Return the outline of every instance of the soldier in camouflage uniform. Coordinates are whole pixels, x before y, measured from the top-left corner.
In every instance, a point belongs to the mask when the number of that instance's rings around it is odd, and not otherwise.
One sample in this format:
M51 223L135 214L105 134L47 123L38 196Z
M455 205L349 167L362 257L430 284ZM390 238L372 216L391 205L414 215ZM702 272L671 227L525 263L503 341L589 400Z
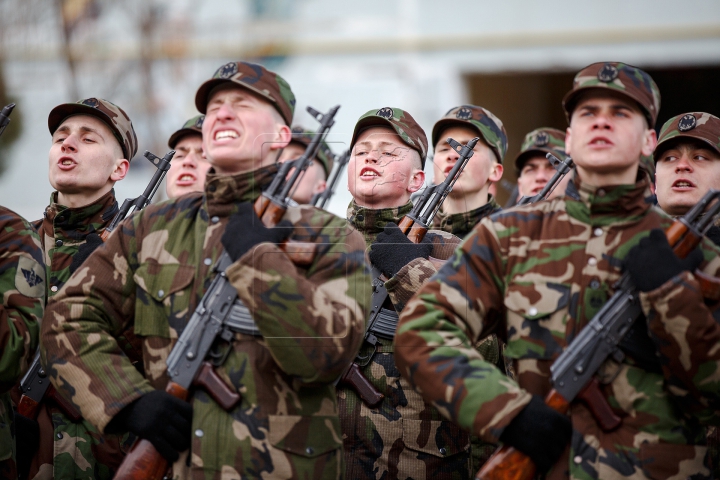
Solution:
M527 134L523 141L520 152L515 160L518 190L520 196L533 196L539 193L557 171L546 157L547 152L564 161L567 157L565 150L565 132L550 128L539 128ZM554 198L563 196L572 177L571 171L558 183L548 198Z
M53 298L82 262L102 243L100 236L119 209L113 190L114 183L124 178L129 168L129 162L137 152L137 139L129 117L121 108L104 99L88 98L75 103L60 104L51 111L48 118L48 127L53 139L49 155L49 181L56 191L51 194L50 204L45 210L43 219L34 222L42 243L47 274L47 299ZM28 450L38 449L31 462L28 479L112 478L129 445L122 445L121 437L103 435L87 421L74 422L51 399L47 398L41 403L37 419L40 429L39 447L27 446ZM19 389L13 392L14 400L19 400ZM19 432L18 439L23 442L25 432Z
M184 125L170 136L168 143L169 148L176 151L166 178L166 193L169 198L175 198L190 192L202 192L204 187L206 176L210 166L202 151L202 126L205 116L199 115L187 120Z
M326 182L333 165L334 155L325 141L322 141L313 162L307 168L296 189L291 194L293 200L300 204L310 204L314 196L323 192L326 188ZM315 132L307 130L300 126L294 126L292 129L292 138L290 144L284 148L279 158L279 162L283 162L300 158L305 151L307 147L313 139Z
M365 262L363 238L344 220L311 206L289 207L278 226L265 228L251 206L276 173L277 150L289 143L295 97L285 79L257 64L232 62L220 67L196 94L196 107L207 116L203 124L203 148L211 165L203 193L191 194L150 206L125 221L99 250L94 253L49 306L42 333L49 374L54 382L101 432L130 431L151 442L164 457L173 462L174 478L341 478L344 471L340 425L333 382L354 357L361 343L369 295L370 276ZM239 297L250 310L262 336L235 332L225 362L215 367L217 374L243 398L227 412L201 388L192 391L189 405L164 391L168 380L166 359L215 274L213 267L224 250L234 262L226 271L228 281L237 288ZM277 246L289 237L316 244L316 255L308 267L297 265ZM117 337L131 328L141 340L144 376L134 367L118 343ZM187 455L178 455L191 447Z
M402 310L404 304L436 270L428 257L446 259L460 241L457 237L440 231L428 232L421 244L414 244L396 227L399 220L411 210L410 195L424 184L424 163L427 152L427 140L423 130L408 113L396 108L386 107L369 111L357 121L350 146L352 153L348 166L348 186L354 199L348 211L348 218L363 235L368 246L375 274L382 272L388 280L384 283L390 296L384 307L391 315ZM437 479L469 478L469 437L455 425L443 419L437 410L423 401L400 376L394 362L392 339L394 333L371 331L357 359L362 373L385 398L374 408L364 403L355 390L346 384L339 384L338 391L347 467L346 477L356 479L432 478Z
M2 299L0 306L0 478L15 479L18 475L15 462L17 450L12 433L18 426L14 422L10 396L10 390L27 369L38 344L39 325L43 314L45 299L45 273L41 248L39 238L30 224L17 214L4 207L0 207L0 250L2 254L0 261L0 292Z
M704 422L718 422L720 357L720 327L706 306L693 273L696 267L713 276L720 274L720 251L707 239L683 262L674 256L661 229L670 226L672 219L646 201L650 195L648 174L639 165L641 154L650 156L657 141L653 127L660 104L660 94L651 77L640 69L621 63L598 63L581 70L563 103L570 122L566 140L567 153L576 161L578 199L567 196L507 210L484 219L439 272L407 305L398 325L396 360L402 375L449 418L489 441L502 441L529 455L546 478L710 478L706 455ZM638 332L648 340L649 351L631 348L622 364L609 359L599 371L600 390L622 424L612 432L604 432L584 402L573 401L567 417L547 407L542 399L550 389L550 364L611 296L624 268L638 288L646 319L640 320ZM506 355L514 360L518 381L511 381L469 346L496 328L507 335Z

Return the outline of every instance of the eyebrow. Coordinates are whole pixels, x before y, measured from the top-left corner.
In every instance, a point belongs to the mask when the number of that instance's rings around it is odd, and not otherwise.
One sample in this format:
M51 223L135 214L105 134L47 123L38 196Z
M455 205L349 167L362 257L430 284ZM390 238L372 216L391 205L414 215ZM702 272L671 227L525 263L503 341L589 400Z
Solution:
M393 146L396 148L405 148L404 146L398 145L394 143L385 141L381 141L378 145L379 146ZM361 142L357 142L356 145L360 145L371 146L373 142L367 141L363 141Z
M80 127L80 132L83 133L94 133L102 137L102 136L99 131L90 127L85 126L81 126L83 127ZM56 133L69 133L71 129L67 126L66 125L58 128L55 132Z

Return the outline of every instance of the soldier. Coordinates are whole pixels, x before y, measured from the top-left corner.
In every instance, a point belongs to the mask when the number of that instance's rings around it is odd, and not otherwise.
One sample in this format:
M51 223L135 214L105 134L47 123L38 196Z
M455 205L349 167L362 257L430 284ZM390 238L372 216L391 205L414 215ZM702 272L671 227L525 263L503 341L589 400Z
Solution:
M129 162L137 152L137 138L130 119L122 109L105 99L89 98L78 102L58 105L49 113L48 126L53 139L49 154L49 181L55 190L41 220L33 222L40 235L46 262L48 299L56 295L83 261L102 243L100 236L117 212L118 207L113 188L114 184L124 178L129 168ZM52 400L45 398L38 411L39 448L35 440L26 437L26 432L18 432L18 441L26 445L27 450L35 452L30 465L28 478L82 479L89 477L111 479L128 446L123 444L120 436L105 436L89 423L83 420L75 422ZM19 388L13 392L15 401L19 401ZM21 474L27 472L27 466L21 464Z
M323 141L313 162L308 167L294 192L291 192L293 200L300 204L311 204L314 196L323 192L326 188L326 183L329 173L332 169L334 155L325 141ZM315 132L307 130L300 126L294 126L292 129L292 138L290 143L283 149L279 158L279 162L300 158L312 140Z
M352 223L364 236L374 268L389 279L385 284L391 300L384 305L390 315L401 310L404 304L436 270L428 257L443 259L453 252L460 239L444 232L428 233L421 244L413 244L396 225L411 209L410 195L420 189L424 182L424 163L427 153L427 140L423 130L408 113L396 108L371 109L356 122L350 146L352 153L348 166L348 187L354 199L349 208L348 217ZM394 328L388 327L384 333L372 329L358 356L361 372L385 398L374 408L364 403L354 389L340 383L338 390L348 479L413 478L465 478L469 476L469 437L455 425L442 419L437 410L423 401L400 376L394 362L392 339Z
M290 207L277 227L266 228L254 214L253 203L277 172L277 150L289 143L295 97L284 78L254 63L232 62L221 67L196 91L196 107L207 116L203 124L203 149L211 165L203 192L149 206L125 221L77 273L50 305L42 330L49 374L57 387L63 390L88 420L106 433L129 431L150 442L167 460L174 461L173 472L178 477L287 478L341 478L343 469L341 433L333 382L355 355L362 339L370 278L365 265L363 238L348 225L347 221L310 206ZM194 389L189 405L164 391L168 380L166 359L215 274L213 267L224 250L234 262L225 273L250 311L262 336L235 332L222 362L216 366L217 375L242 396L239 403L226 412L203 388ZM316 254L309 267L294 264L278 245L289 237L316 244ZM132 328L142 343L143 376L130 362L118 344L117 335ZM178 454L192 447L185 459Z
M4 207L0 207L0 250L3 254L0 258L0 292L3 300L0 306L0 478L14 479L18 477L16 465L16 455L21 456L25 453L16 447L12 432L34 427L13 419L13 412L9 391L26 371L38 344L39 325L43 314L45 299L45 273L39 237L30 224L17 214Z
M559 130L550 128L539 128L527 134L524 139L520 152L515 160L516 175L519 195L531 197L539 193L556 172L553 166L546 157L547 152L564 161L567 157L565 151L565 133ZM564 195L572 175L568 173L556 186L548 198L556 198Z
M206 176L210 166L202 151L202 126L205 116L199 115L190 119L178 130L171 135L168 142L169 148L176 151L167 174L166 185L166 193L169 198L175 198L190 192L199 192L203 190Z
M657 140L653 127L660 104L660 93L648 73L623 63L596 63L580 71L563 103L569 120L565 147L576 163L577 200L568 196L504 211L482 220L442 270L408 304L398 325L396 360L402 375L445 415L488 441L501 441L530 456L540 473L550 478L708 478L710 473L702 461L706 453L703 422L718 418L718 382L705 380L720 373L720 327L706 307L693 273L697 265L710 276L720 273L719 251L708 239L684 261L674 256L662 231L672 220L645 200L650 196L648 172L639 167L640 155L651 155ZM569 417L547 407L542 399L550 389L550 364L611 296L624 267L640 292L644 315L637 336L646 338L649 351L628 351L622 364L610 359L602 368L600 401L608 401L622 422L616 430L604 432L584 402L572 402ZM513 359L518 374L516 383L479 357L469 345L496 329L507 334L506 355Z

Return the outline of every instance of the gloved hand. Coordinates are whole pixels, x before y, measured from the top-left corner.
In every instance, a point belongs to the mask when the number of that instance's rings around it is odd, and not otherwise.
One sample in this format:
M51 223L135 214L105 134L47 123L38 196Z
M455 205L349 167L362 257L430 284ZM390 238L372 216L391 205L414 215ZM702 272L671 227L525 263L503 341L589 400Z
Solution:
M512 446L529 456L536 465L538 473L544 474L556 463L571 440L572 432L572 425L570 419L565 415L559 413L547 406L539 396L533 395L529 404L513 419L500 436L500 440L504 443Z
M179 453L189 449L191 441L191 427L193 410L191 405L161 390L155 390L142 396L119 412L105 428L106 433L121 433L128 430L141 438L149 440L161 455L170 462L175 462L179 457Z
M417 258L428 258L433 249L432 242L432 234L426 235L419 244L413 243L399 228L395 223L388 223L385 227L383 232L378 235L375 242L371 246L369 256L371 263L390 279L393 276L403 267L411 261Z
M684 259L679 259L672 250L663 231L659 229L653 229L648 236L640 240L639 244L632 248L626 257L625 268L631 277L636 287L643 292L649 292L659 287L675 276L686 270L692 272L699 266L703 259L703 255L700 249L696 248Z
M283 220L274 227L270 228L265 227L255 213L251 203L243 203L239 205L238 212L231 216L221 239L223 246L234 262L256 245L267 242L278 244L289 238L293 230L293 225L289 220Z
M16 462L19 478L23 479L28 477L32 459L38 451L39 445L39 425L37 421L28 418L16 412L15 412L13 425L16 442L16 449L17 455Z
M69 268L72 275L82 264L97 248L103 244L101 237L96 233L91 233L86 236L86 243L82 244L74 256L73 256L71 264Z

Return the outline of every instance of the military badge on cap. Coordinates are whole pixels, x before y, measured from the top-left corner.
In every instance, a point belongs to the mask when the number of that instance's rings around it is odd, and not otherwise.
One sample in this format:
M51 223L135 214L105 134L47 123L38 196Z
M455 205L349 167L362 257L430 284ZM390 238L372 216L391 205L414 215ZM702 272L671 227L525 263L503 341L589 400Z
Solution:
M691 130L696 127L697 123L696 117L691 114L687 114L682 116L678 122L678 130L681 132L685 132Z
M393 116L393 109L389 107L384 107L377 111L376 115L383 118L387 119L391 119Z
M291 132L293 133L291 134L302 135L304 132L304 128L300 126L293 126Z
M204 116L199 116L195 122L195 128L199 129L203 129L202 128L204 122L205 116L203 115Z
M236 62L231 62L224 65L217 70L215 76L216 78L220 78L227 79L235 75L238 71L238 67Z
M87 98L89 99L85 99L80 102L83 106L84 105L94 108L97 108L99 105L99 101L95 98Z
M455 117L461 120L468 120L472 118L472 112L469 108L465 107L461 107L457 112Z
M612 64L607 63L598 71L597 75L597 79L605 83L609 83L613 81L618 77L619 73L618 69Z
M541 147L546 146L549 142L549 137L547 133L542 131L538 132L535 138L535 146Z

